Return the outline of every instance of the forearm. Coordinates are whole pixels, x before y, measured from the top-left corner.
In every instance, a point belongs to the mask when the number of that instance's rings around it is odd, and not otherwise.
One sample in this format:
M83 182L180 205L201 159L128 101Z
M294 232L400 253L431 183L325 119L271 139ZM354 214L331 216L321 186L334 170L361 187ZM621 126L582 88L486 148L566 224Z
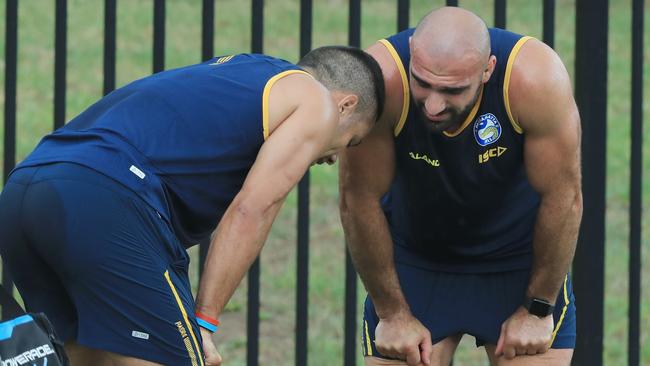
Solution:
M196 310L211 317L218 318L227 303L253 262L260 252L270 229L272 222L281 204L274 205L261 213L251 212L238 204L236 199L226 212L212 237L200 283L196 301Z
M393 252L393 243L384 214L378 202L374 204L349 207L346 202L341 204L341 217L348 247L353 262L373 302L378 315L381 319L405 311L410 311L401 289L394 263Z
M581 193L578 189L553 196L543 198L541 202L534 231L533 246L534 260L527 291L528 296L545 299L554 303L566 275L570 269L575 251L579 227L582 214L582 198Z

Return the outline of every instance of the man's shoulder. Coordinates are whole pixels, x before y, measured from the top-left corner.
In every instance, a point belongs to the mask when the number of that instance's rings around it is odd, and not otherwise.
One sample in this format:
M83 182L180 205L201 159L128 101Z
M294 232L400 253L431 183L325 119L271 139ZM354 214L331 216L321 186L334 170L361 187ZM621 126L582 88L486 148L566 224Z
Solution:
M399 42L394 42L393 36L378 41L365 50L379 63L384 78L385 90L385 97L384 110L381 117L382 125L387 125L396 126L399 122L405 101L409 102L408 93L409 95L408 79L409 57L403 52L408 52L408 38L406 38L406 51L399 49ZM403 32L396 35L403 35L406 33Z

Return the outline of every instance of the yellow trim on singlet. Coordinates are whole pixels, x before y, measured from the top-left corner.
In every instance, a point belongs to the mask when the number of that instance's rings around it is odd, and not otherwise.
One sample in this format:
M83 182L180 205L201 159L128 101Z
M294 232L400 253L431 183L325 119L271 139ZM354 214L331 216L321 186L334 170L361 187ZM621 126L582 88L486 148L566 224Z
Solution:
M368 324L366 320L364 320L365 335L366 345L366 356L371 356L373 355L370 338L369 335Z
M503 94L506 111L510 121L515 131L520 134L523 134L523 130L519 124L513 117L510 106L509 97L509 86L511 73L514 62L516 57L524 43L529 40L534 38L533 37L525 36L520 39L514 46L508 58L505 74L503 88Z
M310 75L306 72L302 70L288 70L279 73L275 75L267 81L263 91L262 111L262 115L263 135L265 141L268 137L270 132L269 129L269 98L271 89L274 83L280 79L288 75L300 73Z
M454 132L450 133L443 131L443 134L448 137L454 137L460 134L473 120L477 113L481 103L483 94L484 88L485 87L481 86L481 90L478 98L475 104L466 119L460 127Z
M171 289L175 299L183 317L183 319L194 344L198 357L201 366L204 366L203 356L196 337L194 333L193 328L188 318L188 316L176 289L169 275L169 271L165 271L164 275ZM197 355L194 355L190 348L188 350L189 356L192 361L192 365L196 363Z
M569 306L569 301L567 288L568 274L565 278L563 289L564 301L564 306L561 315L555 328L552 334L551 345L552 345L555 339L556 335L559 330L561 326Z
M399 72L402 80L403 100L402 108L399 120L394 130L394 137L398 136L402 129L406 121L408 115L410 102L410 92L409 88L408 79L404 66L399 55L393 46L388 40L383 39L378 41L385 46L396 63Z

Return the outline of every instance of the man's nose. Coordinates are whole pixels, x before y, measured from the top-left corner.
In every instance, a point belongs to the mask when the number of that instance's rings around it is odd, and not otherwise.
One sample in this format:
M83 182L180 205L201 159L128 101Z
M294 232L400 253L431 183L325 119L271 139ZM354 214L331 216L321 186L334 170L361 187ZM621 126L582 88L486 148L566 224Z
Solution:
M442 97L436 93L431 93L425 101L425 105L426 112L430 115L434 116L444 111L446 107L446 103Z

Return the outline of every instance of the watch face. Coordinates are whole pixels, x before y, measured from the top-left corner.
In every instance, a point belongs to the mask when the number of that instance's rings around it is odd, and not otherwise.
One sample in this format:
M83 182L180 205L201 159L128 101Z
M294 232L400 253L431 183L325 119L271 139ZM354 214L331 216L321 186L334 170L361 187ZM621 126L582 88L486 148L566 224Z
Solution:
M550 314L553 310L553 306L543 300L534 298L530 301L530 305L528 309L530 314L535 315L539 317L544 317Z

